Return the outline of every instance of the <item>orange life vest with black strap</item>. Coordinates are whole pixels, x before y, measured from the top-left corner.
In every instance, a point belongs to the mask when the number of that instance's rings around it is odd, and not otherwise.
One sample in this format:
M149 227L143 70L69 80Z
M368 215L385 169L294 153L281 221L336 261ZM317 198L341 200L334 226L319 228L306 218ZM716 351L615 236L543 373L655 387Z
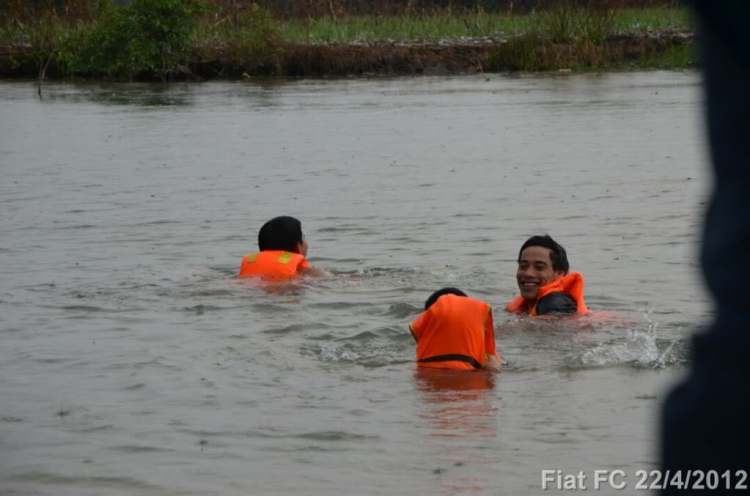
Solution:
M589 313L584 301L584 278L579 272L571 272L566 275L540 288L537 297L537 302L547 295L554 292L562 292L570 295L577 304L577 314L585 314ZM530 309L527 302L522 296L518 296L506 306L506 311L516 314L528 313L531 317L536 315L536 302Z
M238 277L259 276L264 280L287 280L293 278L298 275L299 270L310 267L304 256L300 254L277 250L268 250L246 255L243 259Z
M417 343L417 361L419 366L426 367L460 370L471 370L482 369L486 362L486 356L496 354L492 316L490 304L472 298L448 294L440 297L433 305L410 324L410 330Z

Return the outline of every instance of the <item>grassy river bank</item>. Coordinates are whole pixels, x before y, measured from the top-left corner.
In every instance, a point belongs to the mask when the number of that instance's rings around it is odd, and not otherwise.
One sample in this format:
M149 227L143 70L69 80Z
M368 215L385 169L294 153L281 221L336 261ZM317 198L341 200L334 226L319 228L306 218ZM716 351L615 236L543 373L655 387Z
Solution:
M317 17L280 18L254 3L209 2L201 0L134 0L130 5L117 7L105 1L83 3L89 8L62 9L50 7L31 9L5 8L0 19L0 77L46 79L150 80L225 79L267 76L316 77L359 75L404 75L515 71L579 71L688 68L697 65L692 21L688 9L678 7L616 8L609 2L552 2L548 7L521 12L487 12L478 5L475 9L406 11L388 15L331 12Z

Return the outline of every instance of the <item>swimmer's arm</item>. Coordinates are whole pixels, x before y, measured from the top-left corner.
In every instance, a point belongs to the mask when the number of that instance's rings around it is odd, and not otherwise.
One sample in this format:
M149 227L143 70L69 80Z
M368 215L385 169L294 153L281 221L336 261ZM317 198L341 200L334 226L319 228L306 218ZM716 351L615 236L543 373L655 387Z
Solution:
M313 267L309 267L305 268L300 268L299 273L306 276L317 277L328 277L332 275L332 273L324 269Z
M502 369L502 360L496 350L495 343L493 318L491 308L492 307L488 307L484 325L485 331L485 362L484 369L498 371Z
M485 366L484 368L488 370L500 371L502 368L502 360L499 355L500 354L495 353L490 355L491 354L486 355Z

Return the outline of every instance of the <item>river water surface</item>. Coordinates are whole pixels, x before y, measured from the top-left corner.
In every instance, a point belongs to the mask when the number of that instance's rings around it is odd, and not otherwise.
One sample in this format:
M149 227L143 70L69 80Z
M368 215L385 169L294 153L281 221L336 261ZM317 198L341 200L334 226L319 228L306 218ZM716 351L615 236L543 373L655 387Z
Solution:
M701 121L700 79L696 73L653 73L435 78L186 84L46 85L40 100L32 83L0 83L0 314L0 493L22 495L447 494L540 494L542 469L592 473L596 469L624 470L633 495L636 470L657 466L657 413L668 387L684 373L688 339L713 313L696 262L701 218L710 181ZM498 349L508 363L502 374L423 375L414 370L414 345L407 328L433 290L454 285L493 305ZM554 322L517 320L502 311L516 292L515 257L527 236L547 232L567 248L572 268L587 277L586 297L595 317ZM234 279L242 255L255 251L258 227L277 214L301 218L312 263L335 275L275 290Z

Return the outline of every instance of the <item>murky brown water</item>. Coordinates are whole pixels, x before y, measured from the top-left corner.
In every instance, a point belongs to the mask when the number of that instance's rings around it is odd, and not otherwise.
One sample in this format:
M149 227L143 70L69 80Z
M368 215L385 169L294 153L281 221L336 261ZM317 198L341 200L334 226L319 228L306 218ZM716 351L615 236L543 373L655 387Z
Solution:
M682 372L687 338L712 312L695 264L700 218L709 182L700 117L699 77L692 73L639 73L549 77L479 77L158 85L48 85L41 102L32 83L0 83L0 272L0 493L40 495L383 494L540 494L542 470L623 469L634 483L636 469L651 469L656 459L656 415L666 387ZM476 374L461 382L416 374L408 325L433 289L455 285L495 306L498 348L510 365L497 377ZM501 310L516 291L514 258L526 236L547 231L567 248L573 269L586 275L588 306L612 316L583 323L545 324L515 321ZM279 214L298 215L309 238L311 262L337 273L333 279L304 283L284 294L270 294L232 279L243 254L254 250L257 230L264 221Z

